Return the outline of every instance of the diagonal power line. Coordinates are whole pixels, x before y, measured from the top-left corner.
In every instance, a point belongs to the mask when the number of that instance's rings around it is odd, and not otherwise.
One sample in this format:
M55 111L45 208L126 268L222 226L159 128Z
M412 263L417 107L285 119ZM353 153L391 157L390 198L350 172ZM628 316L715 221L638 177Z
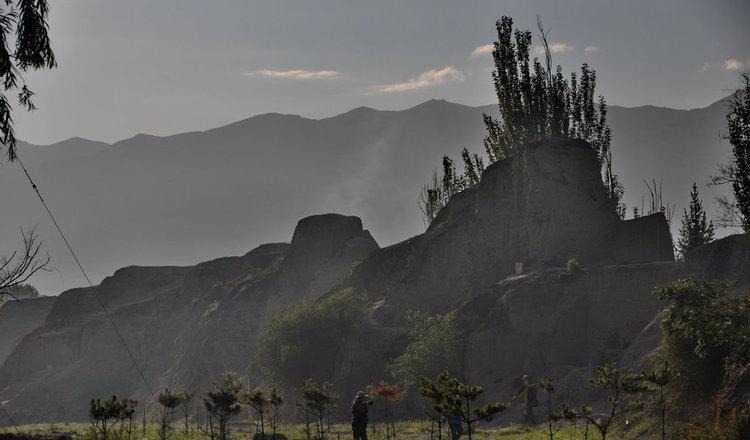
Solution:
M92 283L80 261L42 195L39 189L18 155L16 159L21 167L27 178L58 232L86 281L91 291L94 295L100 307L103 311L111 324L123 347L133 364L143 382L154 400L156 400L156 395L131 351L126 341L102 300L97 288Z

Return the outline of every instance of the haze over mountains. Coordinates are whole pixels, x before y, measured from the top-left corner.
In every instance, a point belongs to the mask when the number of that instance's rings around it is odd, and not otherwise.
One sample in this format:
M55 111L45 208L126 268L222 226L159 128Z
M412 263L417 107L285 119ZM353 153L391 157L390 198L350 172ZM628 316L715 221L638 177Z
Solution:
M382 111L361 107L331 118L314 120L294 115L265 114L207 131L161 137L138 135L111 145L77 138L46 146L20 145L20 153L95 282L126 265L187 265L224 255L243 254L260 243L290 241L289 233L300 218L316 213L333 212L359 216L378 242L384 246L424 231L416 201L418 192L444 153L456 157L463 145L480 151L484 130L481 113L495 111L495 106L471 107L439 100L432 100L403 111ZM708 107L689 111L655 107L610 108L615 168L625 186L629 218L647 190L641 179L663 179L663 198L677 205L673 231L694 180L702 187L719 162L727 160L730 145L719 137L724 131L726 103L718 102ZM0 193L4 202L0 238L4 250L20 240L18 226L36 226L58 270L43 274L34 282L43 294L55 294L83 283L17 165L4 163L0 168ZM710 214L714 214L713 189L702 189Z

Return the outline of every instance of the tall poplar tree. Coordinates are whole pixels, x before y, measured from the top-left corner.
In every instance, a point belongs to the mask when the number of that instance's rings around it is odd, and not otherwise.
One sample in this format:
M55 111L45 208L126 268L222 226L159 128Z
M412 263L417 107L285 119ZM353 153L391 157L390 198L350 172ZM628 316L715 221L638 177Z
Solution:
M531 59L532 35L530 31L513 30L513 19L506 16L496 23L498 39L494 44L492 77L498 104L499 120L484 113L483 118L487 133L483 142L488 164L515 156L527 142L550 137L579 138L588 141L596 152L601 166L602 179L614 212L624 219L625 206L622 202L623 188L612 168L611 131L607 122L607 107L604 98L596 95L596 72L585 63L580 67L580 74L572 73L568 82L559 66L553 72L547 33L538 19L539 35L545 54L544 63L537 58ZM464 175L456 175L454 168L445 168L446 159L452 164L451 158L444 157L443 179L433 178L432 183L424 186L420 195L419 205L428 226L452 195L476 184L484 167L484 160L476 154L471 155L466 147L461 154L465 170ZM446 183L457 183L447 187Z
M732 158L729 164L720 166L718 176L712 177L711 183L716 185L727 184L731 185L733 197L718 197L717 201L720 207L719 225L725 227L740 227L746 232L750 232L750 73L746 73L741 76L745 86L730 99L729 112L726 117L728 132L727 138L732 146Z

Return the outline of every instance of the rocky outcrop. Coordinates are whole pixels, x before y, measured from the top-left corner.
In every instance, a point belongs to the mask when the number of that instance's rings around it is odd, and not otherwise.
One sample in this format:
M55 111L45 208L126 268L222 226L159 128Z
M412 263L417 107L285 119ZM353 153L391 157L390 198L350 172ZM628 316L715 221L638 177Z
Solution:
M515 158L494 163L485 170L479 184L452 197L424 234L373 253L355 271L349 283L368 291L373 298L384 299L385 303L377 312L383 322L399 318L407 308L436 311L448 310L486 291L492 284L513 274L518 262L526 271L563 266L571 256L587 267L673 260L672 243L667 223L662 213L624 222L616 216L607 198L600 176L600 164L593 149L585 141L556 139L528 144Z
M438 314L455 311L462 335L466 336L465 377L485 388L490 398L509 399L522 374L555 376L561 400L595 402L598 397L586 391L586 381L599 363L610 362L637 367L647 361L659 341L657 313L663 305L651 293L654 286L688 274L734 279L737 290L749 284L750 245L746 236L730 237L697 250L688 263L674 262L668 225L662 213L623 222L615 215L603 189L597 155L585 141L553 140L529 144L515 157L487 167L479 184L453 197L425 233L381 250L359 219L330 213L300 220L289 243L265 244L242 256L222 258L187 268L125 268L102 282L99 291L153 388L186 386L201 392L227 370L254 377L253 359L260 330L277 311L305 300L314 300L344 287L364 291L372 302L372 316L355 335L337 342L336 367L330 374L343 396L384 375L386 361L402 350L408 339L403 317L410 308ZM7 408L18 421L84 419L88 398L115 393L146 401L148 394L89 289L75 289L60 295L43 324L22 339L0 369L0 400L10 400ZM562 268L570 257L579 260L583 270L572 273Z
M571 273L564 269L549 269L507 278L491 288L489 292L468 302L460 309L459 319L468 336L468 346L466 354L466 369L468 381L488 386L488 398L508 400L518 391L521 376L526 374L535 379L554 377L558 385L556 399L574 404L595 402L602 397L589 391L587 379L594 375L597 366L611 362L623 366L625 357L635 355L628 351L635 348L641 356L658 345L634 347L643 331L664 305L651 293L654 287L674 279L682 273L681 264L665 262L614 266L586 269Z
M290 248L282 264L279 276L281 294L285 303L302 299L315 299L325 293L349 274L353 267L353 263L361 261L379 247L369 232L363 229L361 220L357 217L334 214L324 214L305 218L299 221L293 235Z
M242 256L216 259L193 267L131 267L120 270L103 281L97 290L153 389L184 387L203 391L225 371L235 371L249 375L258 331L274 312L291 303L318 296L343 280L354 266L378 246L356 217L328 214L302 219L294 232L292 243L264 244ZM147 402L150 396L108 321L89 289L74 289L59 295L42 325L32 331L18 344L0 369L0 400L11 400L6 407L18 422L46 420L84 420L89 399L114 393Z
M11 300L6 302L0 306L0 365L4 362L7 357L21 340L25 336L43 323L53 305L57 298L55 297L40 297L27 299L20 301Z

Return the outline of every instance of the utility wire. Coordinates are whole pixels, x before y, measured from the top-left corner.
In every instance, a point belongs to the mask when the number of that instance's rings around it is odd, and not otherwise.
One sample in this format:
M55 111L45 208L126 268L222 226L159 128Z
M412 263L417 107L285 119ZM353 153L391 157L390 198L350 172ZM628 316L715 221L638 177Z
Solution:
M5 402L0 403L0 408L1 408L13 427L15 428L16 432L20 437L21 434L20 430L19 428L14 421L11 416L5 408L5 403L7 403L7 401Z
M127 344L123 336L108 310L104 304L97 289L90 280L79 259L66 237L57 221L43 197L39 189L18 155L16 159L21 167L31 185L45 209L72 257L75 261L79 269L95 297L99 305L104 312L116 333L122 345L138 373L152 397L156 400L156 395Z

